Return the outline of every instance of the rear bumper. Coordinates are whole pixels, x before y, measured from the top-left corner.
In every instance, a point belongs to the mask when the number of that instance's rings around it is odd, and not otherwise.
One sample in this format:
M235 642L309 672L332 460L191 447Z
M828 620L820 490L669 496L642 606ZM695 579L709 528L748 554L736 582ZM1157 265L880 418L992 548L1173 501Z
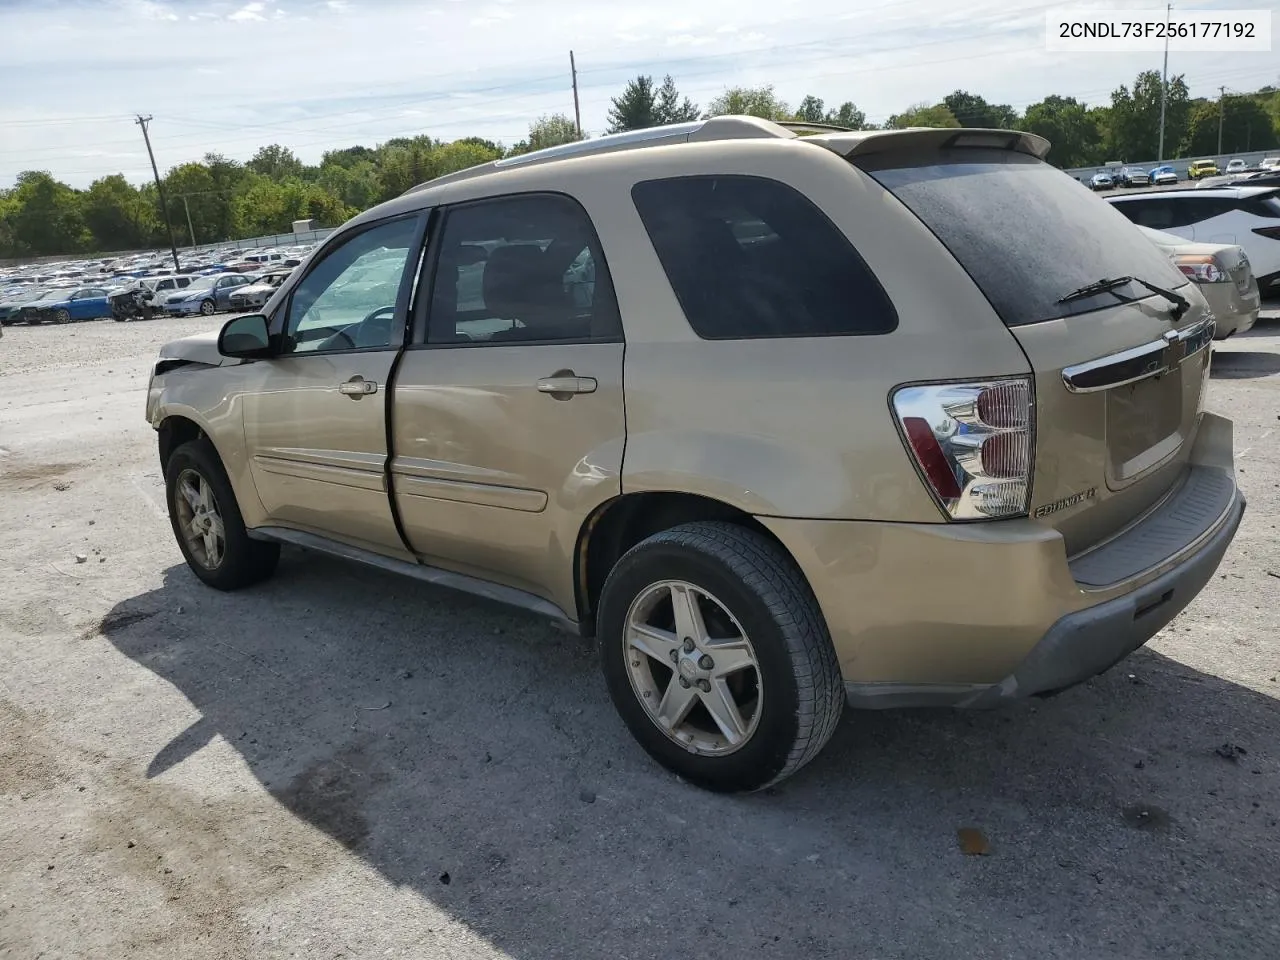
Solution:
M1234 282L1200 284L1198 289L1204 296L1216 320L1215 339L1225 339L1233 335L1246 332L1253 327L1259 314L1260 298L1256 285L1246 294L1241 293Z
M1030 519L974 524L901 524L759 518L795 556L822 609L840 662L849 702L855 707L950 706L983 707L1069 687L1107 669L1147 641L1189 603L1212 577L1240 523L1245 504L1234 478L1230 421L1205 413L1183 481L1155 509L1110 542L1070 560L1058 531Z

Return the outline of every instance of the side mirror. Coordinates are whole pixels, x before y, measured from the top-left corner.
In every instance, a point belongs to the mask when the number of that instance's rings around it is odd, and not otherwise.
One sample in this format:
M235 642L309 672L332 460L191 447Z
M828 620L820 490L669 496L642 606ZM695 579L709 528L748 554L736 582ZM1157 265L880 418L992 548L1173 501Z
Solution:
M267 318L259 313L233 318L223 326L218 339L218 349L220 354L233 358L249 359L269 357L271 353L270 338Z

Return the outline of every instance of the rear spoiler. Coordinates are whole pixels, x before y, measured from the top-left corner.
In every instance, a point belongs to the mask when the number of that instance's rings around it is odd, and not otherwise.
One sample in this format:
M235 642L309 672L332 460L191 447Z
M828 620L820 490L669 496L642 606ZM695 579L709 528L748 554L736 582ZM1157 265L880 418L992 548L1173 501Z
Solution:
M969 147L1010 150L1030 155L1043 160L1052 146L1047 139L1031 133L1009 130L969 128L906 128L901 129L822 134L805 137L806 142L820 144L849 159L887 152L930 153L953 147Z

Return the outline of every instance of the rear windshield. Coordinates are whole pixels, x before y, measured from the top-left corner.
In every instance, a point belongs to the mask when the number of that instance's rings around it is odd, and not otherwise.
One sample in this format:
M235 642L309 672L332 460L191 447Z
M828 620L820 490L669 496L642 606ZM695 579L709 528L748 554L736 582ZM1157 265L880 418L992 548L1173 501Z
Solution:
M1068 175L1028 155L1006 151L958 148L942 151L916 163L898 162L890 155L859 161L859 166L901 200L949 249L1009 327L1104 309L1119 302L1116 295L1106 293L1058 304L1059 299L1098 280L1130 276L1173 289L1188 281L1122 214ZM1131 283L1114 291L1122 298L1146 298L1150 292Z

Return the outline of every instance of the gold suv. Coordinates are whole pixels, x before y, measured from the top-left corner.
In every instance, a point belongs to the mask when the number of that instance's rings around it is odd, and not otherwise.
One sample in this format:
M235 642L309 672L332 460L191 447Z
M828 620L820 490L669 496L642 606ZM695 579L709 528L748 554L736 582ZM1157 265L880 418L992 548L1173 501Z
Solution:
M433 181L358 216L331 235L257 313L163 348L150 385L147 416L157 431L173 529L193 573L216 589L240 588L271 575L282 543L323 551L526 608L597 637L606 684L629 730L662 765L711 790L750 790L782 780L819 753L845 706L988 705L1063 689L1105 670L1150 638L1205 586L1233 536L1245 506L1234 479L1231 422L1202 411L1215 323L1200 293L1125 217L1042 160L1049 144L1030 134L983 130L805 131L751 118L727 117L591 140L487 164Z

